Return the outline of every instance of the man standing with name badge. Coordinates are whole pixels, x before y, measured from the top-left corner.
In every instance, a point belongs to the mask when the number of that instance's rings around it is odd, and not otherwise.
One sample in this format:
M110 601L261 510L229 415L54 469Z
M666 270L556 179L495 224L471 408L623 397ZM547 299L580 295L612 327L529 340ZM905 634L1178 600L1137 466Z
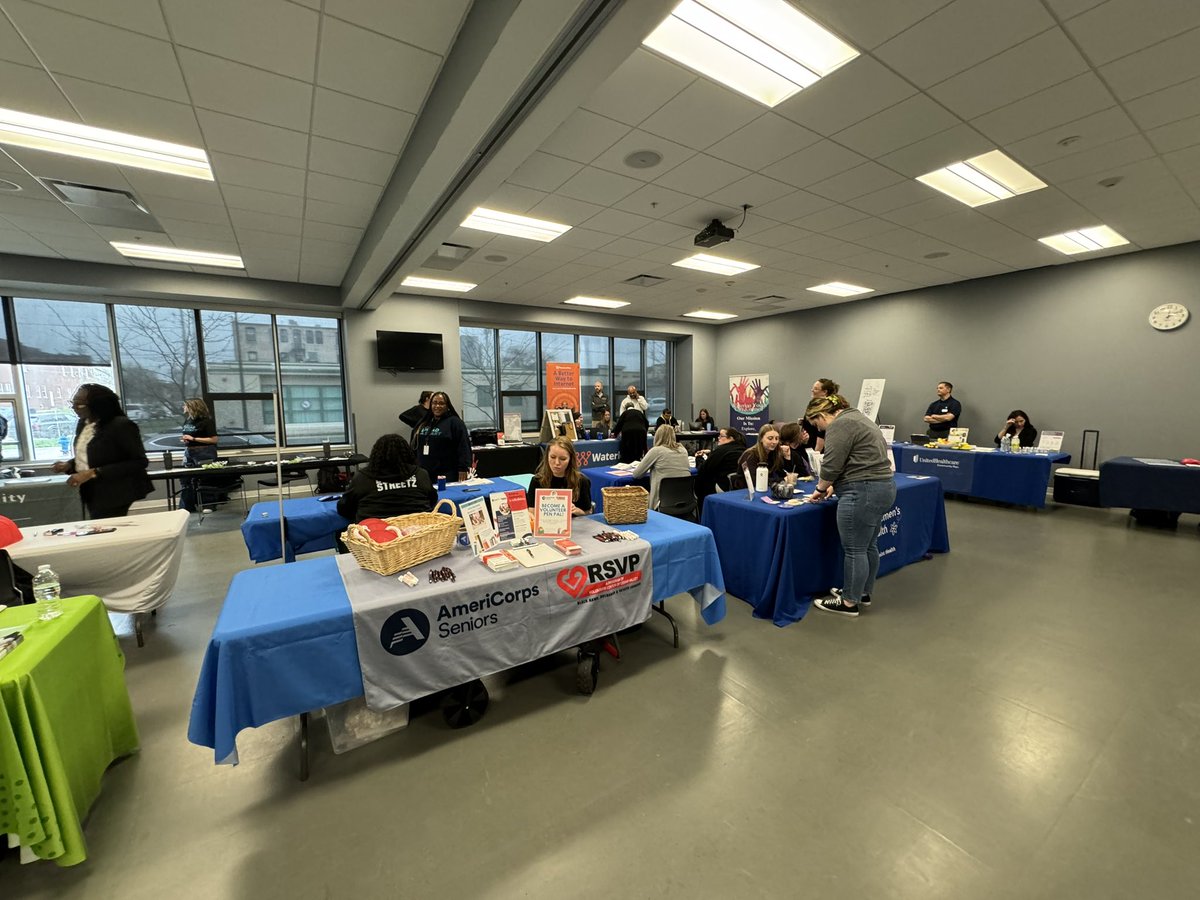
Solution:
M953 387L952 383L945 381L940 381L936 388L938 399L929 405L924 419L928 427L928 434L933 438L938 439L947 438L951 428L957 427L958 421L962 408L960 402L952 396Z

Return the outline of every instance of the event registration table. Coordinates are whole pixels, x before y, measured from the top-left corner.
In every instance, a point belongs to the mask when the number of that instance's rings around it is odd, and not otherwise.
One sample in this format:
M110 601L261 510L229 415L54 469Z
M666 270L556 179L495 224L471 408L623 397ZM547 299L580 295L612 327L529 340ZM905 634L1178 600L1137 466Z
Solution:
M189 741L214 749L217 763L236 763L236 737L239 731L363 696L364 684L351 604L338 566L340 560L351 562L351 558L326 556L238 573L232 581L206 653L191 711ZM706 528L651 512L645 524L622 527L635 532L651 546L652 602L657 604L681 593L692 593L707 624L714 624L725 616L724 582L712 535ZM443 639L437 622L430 622L431 633L403 621L407 587L393 578L383 579L394 590L398 621L412 633L419 629L430 640ZM415 575L446 565L483 567L461 548L449 555L412 567ZM577 542L598 543L583 533L609 528L600 520L591 517L576 519ZM479 658L473 671L457 672L463 682L497 671L490 658ZM548 567L570 584L576 564L565 556L560 568ZM506 586L515 572L488 573L496 590ZM521 570L527 578L539 569ZM602 546L620 548L624 542Z
M102 604L97 597L83 596L63 600L64 614L51 622L35 622L35 605L25 605L0 611L0 636L24 626L24 641L0 661L0 834L19 844L23 861L52 858L60 867L78 864L87 857L81 823L100 791L102 775L113 761L138 750L138 736L124 677L124 659Z
M286 561L293 561L297 555L331 549L335 546L335 537L346 529L350 522L337 513L337 500L322 501L316 497L287 498L282 503L287 545ZM257 563L280 559L280 501L265 501L253 505L241 527L250 558ZM439 499L450 499L456 506L474 497L515 490L526 491L518 484L499 477L449 485L438 495Z
M942 480L944 492L1038 508L1044 507L1052 465L1070 462L1070 455L1062 452L1024 451L1017 453L1004 453L985 449L963 450L923 446L897 441L892 447L897 472L912 475L932 475Z
M0 480L0 513L12 520L20 527L60 522L80 517L83 513L79 489L67 485L68 475L46 475L34 477Z
M1107 507L1158 510L1183 513L1200 513L1200 467L1186 466L1175 460L1147 458L1116 457L1102 463L1099 470L1099 498L1102 506Z
M760 492L750 501L745 490L714 494L705 499L701 522L713 532L730 593L752 604L755 617L770 619L780 627L799 620L806 614L812 597L842 584L843 555L836 522L836 501L790 506L768 504ZM931 552L948 552L949 546L942 487L938 479L925 476L912 477L898 474L896 506L884 516L878 540L881 576L921 559Z

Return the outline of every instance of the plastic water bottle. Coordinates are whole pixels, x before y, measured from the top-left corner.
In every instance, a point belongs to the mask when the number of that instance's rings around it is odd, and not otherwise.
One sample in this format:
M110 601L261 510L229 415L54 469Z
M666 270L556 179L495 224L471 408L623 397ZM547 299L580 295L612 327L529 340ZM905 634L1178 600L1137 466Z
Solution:
M58 617L62 614L61 589L59 577L48 564L40 564L32 582L34 596L38 610L38 619L42 621L48 621Z
M1021 446L1018 434L1014 433L1011 439L1011 443L1010 448L1012 452L1016 453L1020 453Z
M1000 448L1001 452L1010 452L1012 448L1012 436L1006 433L1002 438Z

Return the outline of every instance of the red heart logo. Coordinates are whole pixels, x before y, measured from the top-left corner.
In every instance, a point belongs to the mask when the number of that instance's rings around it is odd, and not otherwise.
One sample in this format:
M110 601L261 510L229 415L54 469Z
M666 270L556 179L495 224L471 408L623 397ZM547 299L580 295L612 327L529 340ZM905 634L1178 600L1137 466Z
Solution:
M566 569L560 570L556 579L559 586L572 597L578 598L582 592L587 580L586 570L581 566L577 566Z

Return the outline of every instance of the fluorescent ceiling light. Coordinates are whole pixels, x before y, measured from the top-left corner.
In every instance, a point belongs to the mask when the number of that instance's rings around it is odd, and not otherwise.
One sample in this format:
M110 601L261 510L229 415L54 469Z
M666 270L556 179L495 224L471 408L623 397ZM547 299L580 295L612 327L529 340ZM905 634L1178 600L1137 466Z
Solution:
M153 261L238 269L244 268L241 256L201 251L188 250L174 247L112 241L111 246L126 257Z
M644 45L771 108L858 56L858 52L783 0L682 0L667 19L645 39Z
M569 230L571 226L544 220L478 207L461 223L463 227L535 240L548 243Z
M682 314L686 317L721 321L738 317L734 314L724 313L705 310L698 310Z
M401 286L408 287L459 292L467 292L477 287L477 283L464 282L417 276L408 276L401 281Z
M1040 242L1064 254L1070 255L1121 246L1130 242L1108 226L1101 225L1040 238Z
M630 305L629 301L616 300L583 296L577 296L562 302L565 304L601 308L618 308Z
M719 257L708 254L696 254L672 264L676 266L699 270L722 275L735 275L758 268L758 265Z
M834 281L807 288L807 290L841 297L852 296L873 291L874 289L846 283Z
M0 144L23 147L131 167L157 171L210 181L214 180L207 155L200 149L0 108Z
M917 177L917 180L969 206L974 207L1044 188L1046 184L997 149Z

